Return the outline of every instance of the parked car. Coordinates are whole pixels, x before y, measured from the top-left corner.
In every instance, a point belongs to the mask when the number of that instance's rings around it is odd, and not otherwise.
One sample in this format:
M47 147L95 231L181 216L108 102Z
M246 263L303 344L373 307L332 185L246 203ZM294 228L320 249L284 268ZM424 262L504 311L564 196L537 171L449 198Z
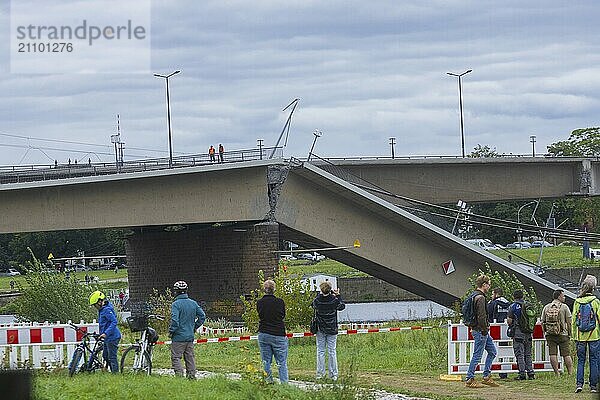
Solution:
M531 243L531 247L537 248L542 247L553 247L554 245L546 241L534 241Z
M469 239L466 241L485 250L494 250L498 248L488 239Z
M297 260L297 258L292 255L280 255L280 259L283 260Z
M326 258L326 257L316 252L312 253L302 253L298 254L297 259L301 259L308 260L316 262L320 261Z
M15 269L13 268L8 268L8 269L0 271L0 276L16 276L21 275L21 273Z
M506 248L509 249L526 249L531 248L531 244L528 242L514 242L512 243L507 245Z

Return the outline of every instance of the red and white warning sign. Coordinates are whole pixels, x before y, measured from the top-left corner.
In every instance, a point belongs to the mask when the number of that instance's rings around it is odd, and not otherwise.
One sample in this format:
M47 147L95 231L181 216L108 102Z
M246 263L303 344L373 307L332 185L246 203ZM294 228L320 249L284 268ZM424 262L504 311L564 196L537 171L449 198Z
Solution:
M447 275L455 271L455 268L452 260L450 260L443 263L442 262L442 266L446 275Z

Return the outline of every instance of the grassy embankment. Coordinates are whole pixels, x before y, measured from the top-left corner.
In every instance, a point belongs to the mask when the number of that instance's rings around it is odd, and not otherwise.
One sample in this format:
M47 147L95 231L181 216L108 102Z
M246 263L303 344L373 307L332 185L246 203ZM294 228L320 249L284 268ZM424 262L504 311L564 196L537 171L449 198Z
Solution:
M103 287L112 288L118 288L127 287L127 282L101 282L103 281L117 279L123 279L128 277L127 269L119 269L117 274L112 270L106 270L90 271L86 273L89 275L98 277ZM21 276L9 277L0 277L0 292L6 292L10 291L10 281L14 280L16 284L15 289L18 285L25 286L27 285L25 278L22 274ZM70 278L79 280L81 282L85 282L85 278L86 272L78 272L74 273L70 273Z
M382 388L389 391L436 399L490 399L495 400L517 398L521 400L545 399L552 400L572 398L575 385L574 378L566 376L558 378L548 373L539 373L535 381L502 381L500 388L467 389L462 382L439 381L439 375L446 372L446 331L443 326L431 330L359 335L339 336L337 350L342 382L352 382L366 388ZM165 377L138 377L134 378L110 377L105 373L100 376L79 376L69 380L64 372L40 375L36 380L36 391L40 399L110 398L151 399L173 398L250 399L353 398L342 395L341 390L318 394L301 392L291 388L265 387L257 383L260 374L252 372L259 369L259 353L257 342L230 342L195 345L197 369L218 372L244 372L243 382L231 382L220 379L196 382ZM288 363L292 380L314 380L315 350L314 338L290 339ZM160 345L155 348L154 361L155 368L170 368L170 355L168 346ZM124 328L125 342L131 341L131 336ZM582 394L576 398L591 399L591 394ZM434 320L424 323L436 325Z

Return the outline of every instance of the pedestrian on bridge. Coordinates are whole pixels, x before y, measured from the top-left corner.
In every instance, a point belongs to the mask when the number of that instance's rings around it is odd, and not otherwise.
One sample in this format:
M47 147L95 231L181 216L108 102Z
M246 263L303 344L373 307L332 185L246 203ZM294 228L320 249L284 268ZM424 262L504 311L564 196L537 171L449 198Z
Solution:
M286 312L284 301L274 295L275 289L275 282L269 278L263 283L264 296L257 301L257 309L259 317L258 338L258 342L264 370L267 375L266 379L268 383L273 383L273 379L271 369L272 360L274 357L278 367L280 383L288 383L288 377L287 359L288 351L288 342L284 320Z
M222 144L219 144L218 150L219 154L219 162L222 163L224 162L224 148Z
M337 312L345 309L345 305L339 293L339 289L333 290L330 282L325 281L320 284L320 292L312 302L312 306L315 311L315 315L318 329L316 334L317 354L317 363L316 378L320 379L325 377L325 356L326 350L328 355L328 366L329 378L335 381L338 379L338 371L336 347L338 328Z
M208 151L211 163L215 161L215 148L211 145Z

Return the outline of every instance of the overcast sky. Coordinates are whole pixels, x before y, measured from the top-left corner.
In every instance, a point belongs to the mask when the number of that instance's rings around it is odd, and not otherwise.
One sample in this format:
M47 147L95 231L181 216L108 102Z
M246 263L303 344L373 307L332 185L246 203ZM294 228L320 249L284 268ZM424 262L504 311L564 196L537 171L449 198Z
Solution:
M296 97L301 99L295 114L285 155L304 157L308 153L315 128L323 132L314 152L326 156L389 156L389 136L397 137L396 155L459 155L461 151L457 79L445 73L474 70L463 78L464 119L467 154L478 144L496 147L499 153L531 153L530 135L537 135L536 151L542 154L549 143L566 139L574 129L599 125L600 95L600 6L594 1L400 1L297 0L279 1L153 1L151 12L151 64L146 72L110 74L30 74L10 73L10 2L0 0L0 165L64 162L69 158L111 161L110 135L116 132L116 113L120 114L126 159L168 155L164 81L153 77L151 72L166 73L179 69L183 72L171 79L173 142L175 154L205 153L209 145L223 143L226 150L254 148L259 137L268 145L274 145L288 115L281 110ZM40 138L97 144L105 147L35 140Z

